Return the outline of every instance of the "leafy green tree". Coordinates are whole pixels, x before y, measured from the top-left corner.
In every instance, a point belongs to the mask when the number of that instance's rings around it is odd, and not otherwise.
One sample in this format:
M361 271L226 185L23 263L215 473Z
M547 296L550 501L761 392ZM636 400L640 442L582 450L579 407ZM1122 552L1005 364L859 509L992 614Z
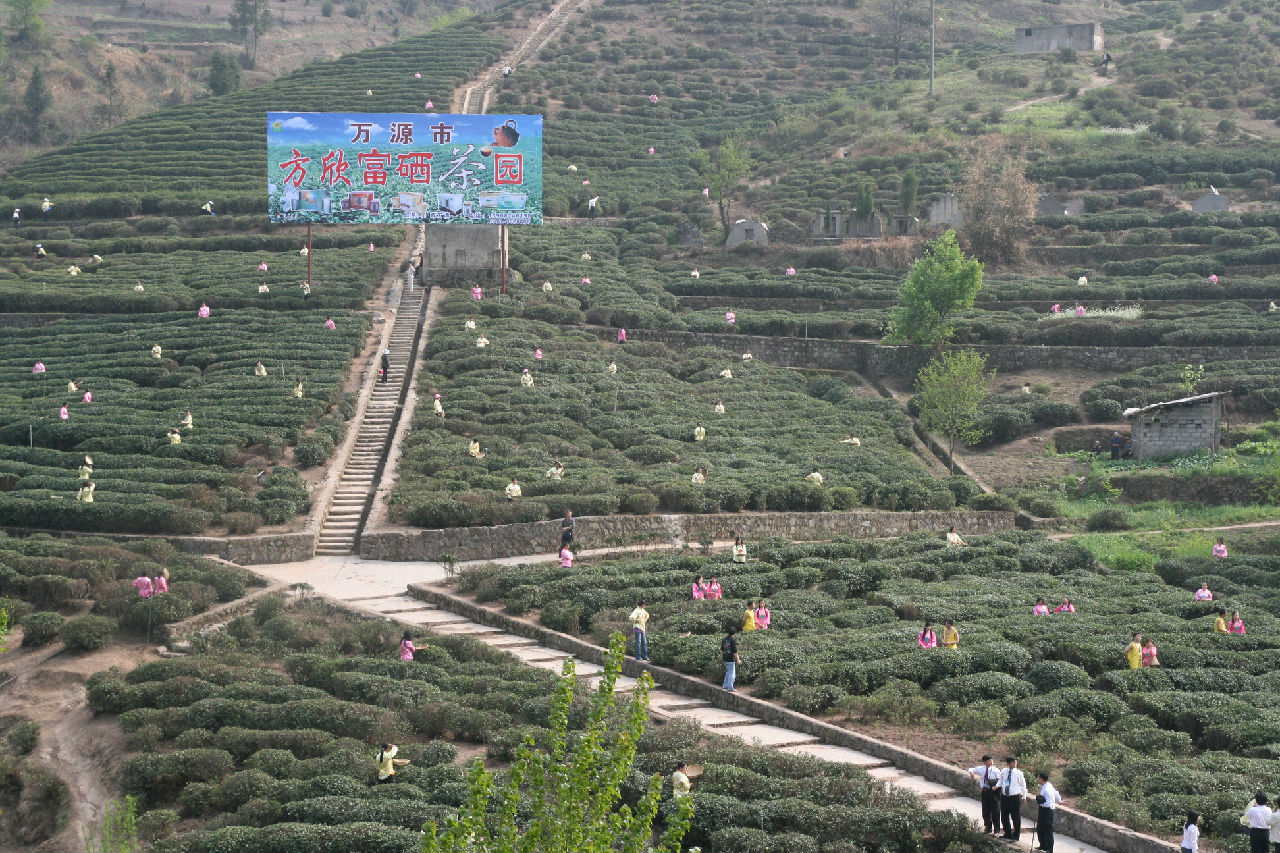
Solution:
M222 95L239 90L241 83L241 70L239 62L231 55L219 51L214 53L211 62L211 67L208 81L210 90L215 95Z
M119 84L118 73L114 63L109 61L103 70L102 81L102 91L107 101L98 107L97 111L109 128L124 115L123 97Z
M274 22L267 0L233 0L232 8L228 20L231 27L238 37L244 40L246 58L249 68L255 67L259 37L271 28Z
M52 96L45 83L41 69L37 66L32 72L29 82L24 94L24 101L33 136L38 140L40 135L40 121L44 114L52 104Z
M904 214L913 217L916 206L919 183L919 178L915 170L910 170L905 173L900 187L899 198Z
M0 652L7 651L7 639L10 629L10 616L8 610L0 606Z
M875 199L874 195L875 185L874 181L867 179L860 184L857 191L855 202L855 218L860 221L866 222L875 214Z
M616 681L620 673L626 642L617 632L611 638L605 664L584 731L571 749L569 742L569 715L575 684L573 658L567 660L553 697L547 750L537 749L531 737L521 748L502 785L495 790L494 775L484 768L483 759L475 759L469 774L469 793L456 818L450 818L441 832L434 822L425 825L421 853L535 853L539 851L573 851L577 853L676 853L692 819L692 799L682 797L657 846L652 846L652 825L660 804L662 778L655 774L634 808L621 803L620 788L631 772L638 743L646 725L651 676L641 675L632 702L624 715L614 714Z
M915 385L918 393L916 400L920 412L919 421L926 430L938 433L947 438L951 474L955 472L954 449L957 438L971 445L982 439L986 432L977 421L987 397L986 389L996 372L986 370L986 357L971 350L955 350L944 353L921 370L916 379Z
M709 186L711 198L716 202L725 238L727 239L730 228L730 213L739 183L748 173L751 167L751 161L732 138L726 138L714 152L699 151L695 153L695 166Z
M137 811L137 799L131 795L127 795L123 802L113 801L106 804L103 817L95 833L86 827L84 831L84 839L87 853L141 853L142 847L138 838Z
M3 0L10 10L9 23L14 41L31 43L39 40L44 31L45 23L39 14L49 5L49 0Z
M892 310L890 332L886 340L928 346L936 346L948 340L955 331L951 318L955 312L971 308L983 282L983 264L967 257L958 245L954 231L949 230L926 246L925 253L915 261L899 291L899 305Z

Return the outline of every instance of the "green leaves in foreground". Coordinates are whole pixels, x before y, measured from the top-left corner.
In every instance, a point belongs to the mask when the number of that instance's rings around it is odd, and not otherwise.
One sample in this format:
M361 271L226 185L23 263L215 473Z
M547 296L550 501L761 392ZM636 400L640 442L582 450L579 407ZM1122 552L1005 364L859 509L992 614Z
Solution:
M626 716L614 714L616 681L621 671L625 642L621 634L613 634L584 733L572 750L568 743L569 716L575 683L573 658L568 659L553 697L547 750L537 749L531 737L519 751L505 781L495 789L494 775L484 768L483 759L476 759L469 774L469 794L456 819L450 819L441 833L433 822L425 825L421 853L522 853L563 850L578 853L646 853L677 853L691 822L693 807L690 797L678 800L677 810L656 848L650 847L653 821L657 813L662 785L661 777L653 774L647 790L634 807L621 804L620 784L629 776L647 717L648 695L653 683L648 673L641 674ZM518 826L516 813L523 797L531 807L532 818Z
M945 342L952 336L954 329L951 318L956 312L972 308L983 281L983 266L979 261L967 258L958 245L954 231L950 230L928 244L925 254L915 261L899 291L900 304L892 310L891 327L887 342L930 346Z

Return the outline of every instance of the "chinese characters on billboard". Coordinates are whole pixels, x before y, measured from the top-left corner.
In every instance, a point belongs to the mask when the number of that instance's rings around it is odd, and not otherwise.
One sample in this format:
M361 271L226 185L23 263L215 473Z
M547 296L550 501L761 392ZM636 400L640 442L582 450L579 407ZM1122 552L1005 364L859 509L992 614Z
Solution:
M271 222L388 223L417 222L460 224L542 224L542 116L404 114L300 113L268 112L268 213Z

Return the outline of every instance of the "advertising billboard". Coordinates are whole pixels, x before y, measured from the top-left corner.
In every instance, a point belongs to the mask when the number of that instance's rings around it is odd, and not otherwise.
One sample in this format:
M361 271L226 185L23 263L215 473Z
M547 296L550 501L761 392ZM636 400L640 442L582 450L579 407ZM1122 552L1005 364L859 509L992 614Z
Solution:
M532 115L479 115L268 112L267 117L268 209L272 223L353 223L542 224L542 116Z

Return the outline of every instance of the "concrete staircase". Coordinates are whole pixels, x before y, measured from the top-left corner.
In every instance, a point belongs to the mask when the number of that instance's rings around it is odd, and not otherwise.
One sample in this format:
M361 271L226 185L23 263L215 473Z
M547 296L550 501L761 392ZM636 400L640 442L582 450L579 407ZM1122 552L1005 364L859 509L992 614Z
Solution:
M422 288L413 293L403 292L387 346L391 351L388 382L375 381L350 455L346 461L316 542L315 554L319 556L343 556L354 554L359 529L369 510L396 425L398 412L403 403L419 344L425 311L425 294ZM380 351L375 358L375 368L380 371Z

